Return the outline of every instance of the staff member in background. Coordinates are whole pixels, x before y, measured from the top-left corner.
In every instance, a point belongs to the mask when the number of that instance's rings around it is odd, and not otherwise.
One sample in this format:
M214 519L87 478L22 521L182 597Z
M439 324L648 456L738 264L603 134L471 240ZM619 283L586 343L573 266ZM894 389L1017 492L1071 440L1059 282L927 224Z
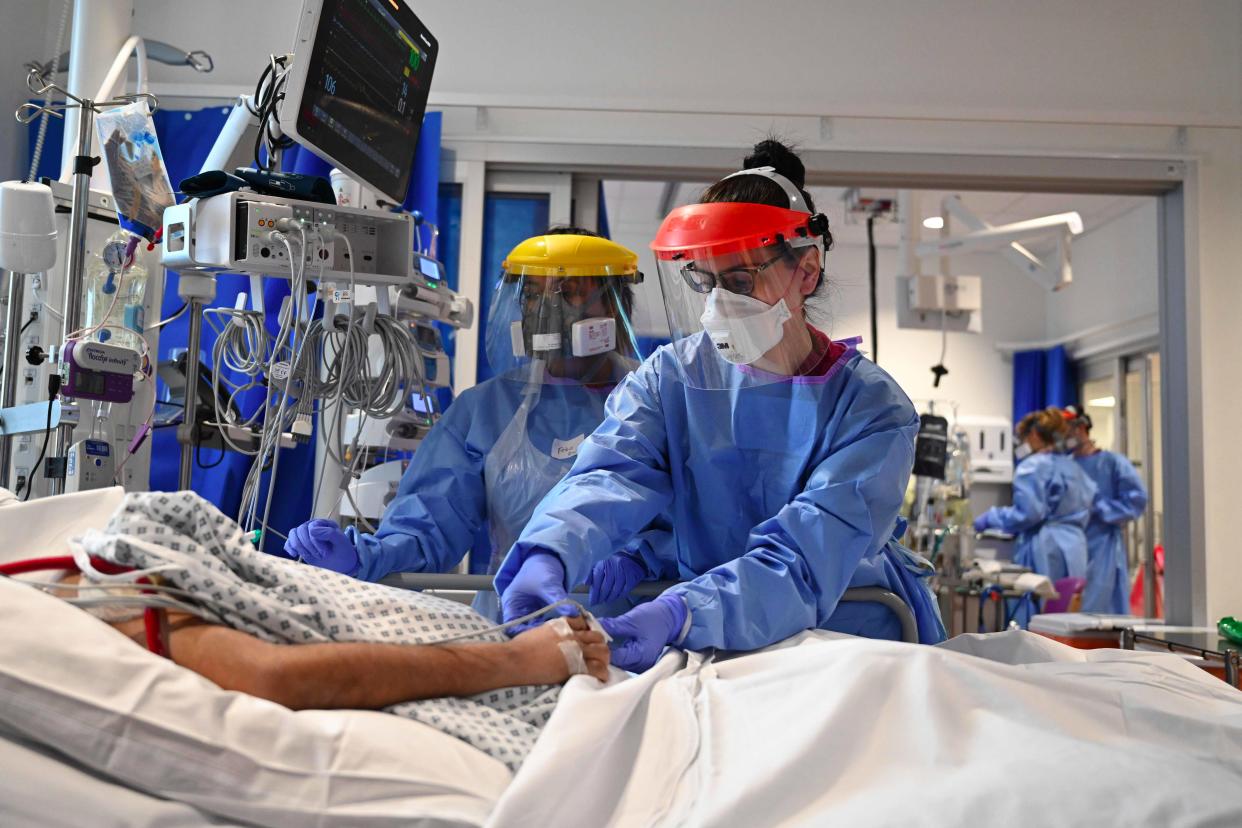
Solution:
M938 642L945 636L935 599L925 582L931 565L901 546L894 533L912 463L918 418L908 398L891 377L848 344L834 341L808 322L807 301L823 284L824 255L832 241L827 222L804 189L804 165L787 147L765 140L745 162L745 169L710 186L700 202L670 212L653 242L672 338L620 384L609 399L605 421L586 441L570 474L549 493L504 561L496 578L506 621L559 600L659 514L669 514L674 541L657 575L686 581L603 625L618 642L612 663L635 672L649 668L668 644L693 649L755 650L812 627L899 640L901 628L892 612L877 604L839 604L846 588L877 586L896 592L914 612L922 642Z
M633 301L632 284L641 280L636 254L621 245L576 228L554 228L515 247L507 257L488 315L485 346L495 376L461 393L418 448L375 534L340 529L334 521L318 518L293 529L284 548L290 557L373 582L393 572L450 572L469 550L486 561L486 574L493 574L541 498L569 469L583 439L603 420L605 399L619 381L637 366L639 360L630 319ZM613 591L619 599L648 574L644 559L660 530L636 536L622 555L636 575ZM474 608L496 619L499 614L494 593L480 593Z
M1050 408L1026 414L1016 429L1019 444L1014 453L1019 461L1013 480L1013 506L994 507L975 519L974 528L978 533L992 528L1018 536L1013 561L1055 581L1067 577L1086 577L1088 556L1085 529L1089 520L1095 486L1075 461L1060 452L1059 448L1068 436L1069 428L1059 408ZM1029 617L1018 617L1024 626Z
M1082 601L1082 611L1113 614L1129 614L1129 583L1127 552L1122 534L1122 525L1143 515L1148 502L1148 494L1134 466L1122 455L1098 448L1090 436L1092 425L1090 416L1071 407L1064 412L1070 428L1072 455L1097 488L1086 533L1088 551L1087 582Z

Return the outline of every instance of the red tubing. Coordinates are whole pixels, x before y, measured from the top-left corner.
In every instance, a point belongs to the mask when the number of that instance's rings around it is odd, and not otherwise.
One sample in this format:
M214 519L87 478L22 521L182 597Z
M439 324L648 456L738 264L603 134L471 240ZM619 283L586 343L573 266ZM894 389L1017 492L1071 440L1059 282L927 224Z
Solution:
M0 576L11 576L49 570L71 571L76 572L80 571L72 556L53 556L29 559L0 564ZM162 637L159 612L156 608L148 607L144 609L144 621L146 644L149 650L156 655L167 657L167 649ZM131 567L126 567L92 556L91 563L100 573L112 575L133 571ZM137 583L150 584L150 579L143 577L138 579ZM151 594L149 590L144 594Z

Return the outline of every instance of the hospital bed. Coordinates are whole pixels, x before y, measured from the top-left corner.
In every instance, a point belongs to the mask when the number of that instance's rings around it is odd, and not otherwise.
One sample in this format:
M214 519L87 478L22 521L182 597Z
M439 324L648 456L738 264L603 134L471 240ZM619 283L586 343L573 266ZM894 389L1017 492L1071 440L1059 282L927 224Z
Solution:
M380 580L384 584L401 588L427 592L469 603L477 592L493 590L492 576L455 574L397 573ZM874 602L890 610L901 624L902 640L907 643L919 643L915 615L908 605L897 595L891 591L878 588L853 588L846 590L839 600L846 603L863 602ZM640 584L630 592L631 597L649 598L657 596L678 582L675 581L654 581ZM589 592L586 586L578 586L572 592L579 595Z
M0 791L0 824L80 825L548 825L765 824L838 821L842 824L915 824L934 814L945 824L1098 824L1106 801L1117 823L1242 824L1242 695L1171 655L1104 650L1085 653L1024 633L961 637L938 649L809 632L761 652L730 658L670 651L650 672L603 686L583 676L571 680L534 750L516 775L484 753L419 722L370 711L291 711L260 699L229 692L143 649L111 627L57 599L6 578L0 583ZM81 498L45 531L61 536L65 523L88 522L89 498ZM424 589L478 588L478 580L421 577L412 584ZM24 534L19 524L0 506L0 525L11 539ZM1159 777L1164 785L1135 785L1133 780ZM20 543L0 547L6 559Z

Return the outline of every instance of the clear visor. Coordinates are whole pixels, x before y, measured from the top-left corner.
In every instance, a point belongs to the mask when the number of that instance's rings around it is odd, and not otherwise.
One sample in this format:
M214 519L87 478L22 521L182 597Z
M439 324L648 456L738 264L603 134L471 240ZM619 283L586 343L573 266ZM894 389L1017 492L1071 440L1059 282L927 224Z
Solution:
M692 382L708 387L730 387L730 376L740 370L754 381L773 381L802 376L814 363L814 343L801 310L810 284L812 290L820 275L819 247L813 244L796 247L784 242L761 248L693 258L657 258L657 265L671 337L676 340L701 334L695 349L714 353L716 360L704 360Z
M493 374L527 374L520 369L538 366L538 375L548 382L575 382L585 384L615 384L642 360L630 318L632 288L623 276L532 276L503 272L489 303L484 346Z

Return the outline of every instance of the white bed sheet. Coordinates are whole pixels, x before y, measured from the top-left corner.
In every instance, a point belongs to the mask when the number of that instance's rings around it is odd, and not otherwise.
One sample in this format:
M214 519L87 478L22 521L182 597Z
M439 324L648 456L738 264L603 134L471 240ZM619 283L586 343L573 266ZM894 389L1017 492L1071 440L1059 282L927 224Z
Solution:
M262 699L223 690L203 678L145 650L114 629L78 609L25 585L0 578L0 727L19 738L74 758L87 771L156 797L183 802L222 818L268 826L395 826L480 824L513 776L504 765L459 740L413 720L373 711L292 711ZM45 803L36 791L30 791L35 807ZM11 824L3 818L4 801L0 799L0 825Z
M1174 656L1111 650L1078 651L1026 632L963 637L936 648L807 633L768 651L716 663L696 655L667 654L647 675L604 689L576 677L566 689L547 729L489 819L495 826L598 825L1049 825L1242 825L1242 694Z
M23 771L55 766L55 755L30 748L36 742L77 758L57 780L86 790L84 803L106 801L111 779L143 792L99 807L97 824L154 824L193 825L194 811L163 801L170 798L237 822L277 825L674 825L1076 825L1121 824L1242 825L1242 694L1173 655L1106 650L1078 651L1028 633L962 636L937 649L809 632L762 652L722 661L670 652L647 674L604 687L584 676L572 679L536 748L513 780L502 765L453 738L398 717L359 711L294 712L219 688L135 646L114 630L58 600L0 578L0 722L25 739L0 746L0 767L21 761ZM36 814L58 799L16 775L0 791L6 815ZM66 825L77 811L65 802Z
M47 748L13 735L0 732L0 824L8 826L38 826L48 828L197 828L204 826L239 826L243 824L207 815L187 804L158 798L131 789L76 766Z

